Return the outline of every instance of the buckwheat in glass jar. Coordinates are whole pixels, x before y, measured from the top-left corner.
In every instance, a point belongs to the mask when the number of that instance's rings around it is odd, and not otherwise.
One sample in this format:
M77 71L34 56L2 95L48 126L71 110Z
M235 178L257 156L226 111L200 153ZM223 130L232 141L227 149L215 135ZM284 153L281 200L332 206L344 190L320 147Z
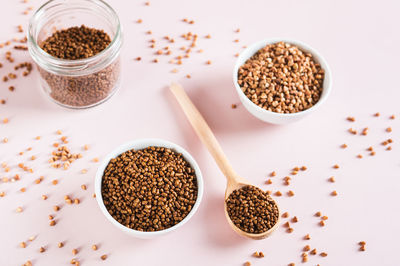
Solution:
M28 37L28 43L29 51L39 70L40 82L43 89L55 102L66 107L75 108L85 108L94 106L105 101L116 91L120 83L120 53L122 42L122 32L119 19L114 10L106 3L101 0L51 0L38 9L30 21Z

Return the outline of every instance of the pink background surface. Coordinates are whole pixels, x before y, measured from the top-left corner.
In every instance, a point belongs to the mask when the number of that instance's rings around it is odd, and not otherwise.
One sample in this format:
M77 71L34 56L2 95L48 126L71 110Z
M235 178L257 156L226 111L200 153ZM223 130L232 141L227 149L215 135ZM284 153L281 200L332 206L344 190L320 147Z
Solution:
M78 258L83 265L240 265L249 260L254 265L286 265L292 261L300 265L302 248L307 244L321 252L326 251L329 257L309 256L309 265L398 265L399 214L400 154L398 147L400 126L398 73L399 69L399 1L320 1L316 0L250 1L151 1L151 6L145 6L143 1L108 1L117 10L124 27L125 44L122 52L123 66L123 86L109 101L95 108L78 111L65 109L49 101L37 85L37 70L28 77L0 84L0 97L7 100L7 105L0 105L0 118L9 117L10 123L0 125L0 138L8 137L8 144L0 143L0 162L6 162L12 169L7 173L0 169L0 177L10 177L19 172L21 180L14 183L0 183L0 190L8 194L0 200L0 265L20 265L29 259L36 265L67 265L72 257L71 249L80 248ZM141 240L126 236L105 219L91 195L97 164L90 161L95 157L101 158L110 151L126 141L151 137L163 138L183 146L194 156L203 172L205 187L203 200L198 211L188 223L177 231L159 239ZM298 38L319 50L329 63L333 73L333 88L330 98L317 112L297 123L285 126L269 126L253 117L240 105L234 110L229 106L240 102L232 84L232 70L236 54L243 46L268 37ZM236 170L261 188L275 191L280 190L284 195L276 198L282 210L298 217L299 223L293 224L294 232L289 235L282 226L270 238L260 241L244 239L234 233L226 222L223 211L225 180L209 154L197 137L167 88L171 81L181 82L212 128ZM195 52L179 66L168 64L169 57L161 56L158 64L152 63L154 50L148 48L150 38L156 38L158 47L171 46L161 39L165 34L175 38L174 55L179 54L179 47L187 44L178 36L189 31L199 34L198 48L205 49L203 54ZM0 8L1 40L24 36L15 29L21 23L26 30L28 17L21 13L29 6L39 7L42 1L31 1L27 4L15 0ZM47 161L52 150L51 144L59 138L55 133L59 128L69 139L72 152L82 152L85 157L73 163L68 171L51 169ZM289 187L283 185L283 179L293 167L306 165L309 169L293 177ZM47 217L56 203L63 208L56 214L57 226L49 227ZM8 48L2 48L0 61L5 65L0 70L1 76L11 71L11 65L3 59ZM81 205L65 206L63 198L67 194L80 199ZM329 217L324 228L318 226L319 219L312 215L318 210ZM351 135L346 131L351 127L360 131L369 126L369 136ZM21 172L16 165L22 161L35 170L33 174ZM15 51L16 63L30 60L28 53ZM380 143L390 137L394 140L392 151L386 151ZM278 172L271 185L263 184L272 170ZM18 245L33 235L38 237L24 249ZM366 252L359 252L357 243L362 240L367 241ZM250 256L255 251L263 251L266 257L260 260ZM370 157L365 149L374 146L377 155ZM39 186L32 182L41 175L46 178ZM194 25L182 23L184 17L196 20ZM356 123L346 122L347 115L356 117ZM99 251L91 251L91 244L99 244ZM296 195L290 198L285 194L290 188ZM90 151L81 151L84 144L90 144ZM24 207L24 213L14 212L19 205ZM65 248L57 248L58 241L65 241ZM48 248L45 253L38 253L40 245ZM50 183L55 177L60 181L56 187ZM17 90L12 93L6 89L13 84ZM101 254L109 254L106 261L99 260ZM330 176L335 176L336 183L326 182ZM338 197L329 196L332 190L338 190ZM81 184L88 184L87 192L80 189ZM392 134L384 131L389 125L393 128ZM17 156L31 146L33 151ZM301 240L309 232L311 241ZM49 197L47 201L40 200L45 192ZM339 148L342 143L348 143L348 149ZM382 113L379 119L371 115L376 112ZM337 171L331 167L336 163L341 166ZM152 37L145 34L146 30L153 30ZM18 191L21 187L27 187L25 194ZM356 154L364 154L364 159L357 159ZM139 18L144 19L142 24L134 23ZM137 56L143 57L141 62L133 60ZM89 169L87 174L79 173L84 168ZM33 154L39 159L28 161ZM205 34L211 34L211 39L204 39ZM204 63L208 60L212 61L210 67ZM397 120L388 119L393 113ZM42 136L41 140L35 140L34 136ZM179 73L170 73L176 67ZM185 79L187 73L193 79ZM240 27L241 33L233 32Z

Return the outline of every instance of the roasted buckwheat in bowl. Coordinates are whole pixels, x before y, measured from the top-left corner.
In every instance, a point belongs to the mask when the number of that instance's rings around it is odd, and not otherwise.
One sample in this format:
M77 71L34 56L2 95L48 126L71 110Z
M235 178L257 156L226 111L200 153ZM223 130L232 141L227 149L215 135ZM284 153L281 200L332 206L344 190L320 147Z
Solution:
M316 50L301 42L292 40L276 39L269 39L255 43L244 50L239 56L235 65L233 73L234 84L239 95L240 100L247 110L253 115L263 121L275 124L286 124L292 122L297 121L318 108L327 98L331 89L331 75L329 67L324 59Z
M203 183L201 171L192 156L181 147L173 143L158 139L142 139L124 144L113 151L104 159L97 171L95 179L95 188L96 198L101 210L108 220L122 231L132 236L140 238L153 238L165 234L178 228L184 224L193 216L200 204L203 192Z

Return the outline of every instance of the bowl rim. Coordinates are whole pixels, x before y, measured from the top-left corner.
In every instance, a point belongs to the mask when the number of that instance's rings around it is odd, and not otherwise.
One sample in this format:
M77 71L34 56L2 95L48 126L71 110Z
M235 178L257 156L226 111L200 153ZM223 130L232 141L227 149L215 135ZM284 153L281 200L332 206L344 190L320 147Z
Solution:
M197 163L191 155L182 147L172 142L156 138L144 138L123 143L106 155L100 164L96 172L94 188L96 196L96 200L102 212L110 222L124 232L140 238L150 238L156 236L162 235L175 230L185 224L196 212L202 199L204 185L201 171ZM126 151L133 149L139 150L149 146L153 146L169 148L176 152L181 153L184 158L192 167L195 171L197 182L197 199L191 210L183 220L173 226L163 230L146 232L147 231L140 231L126 227L114 219L105 207L101 191L101 186L104 172L110 160L115 157Z
M313 111L323 104L326 100L331 92L332 82L332 77L330 68L323 56L315 49L309 45L299 40L275 37L276 38L269 38L258 41L252 44L242 51L239 55L235 63L233 70L233 81L237 92L241 98L252 106L259 112L270 115L276 116L280 118L297 117L305 115ZM253 55L260 49L268 44L273 44L279 42L283 42L295 45L299 47L303 51L311 53L316 61L321 65L325 72L324 83L327 82L326 86L323 86L323 90L320 98L316 104L309 108L305 110L299 112L293 113L279 113L263 109L254 103L245 95L237 81L238 79L238 72L241 65L246 61ZM250 57L244 55L254 50L255 52L250 55Z

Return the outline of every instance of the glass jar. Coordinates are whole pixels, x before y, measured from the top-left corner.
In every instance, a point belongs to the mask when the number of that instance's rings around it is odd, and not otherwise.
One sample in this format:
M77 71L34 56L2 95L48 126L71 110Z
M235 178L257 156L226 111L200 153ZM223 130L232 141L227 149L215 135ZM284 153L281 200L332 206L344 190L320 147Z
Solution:
M73 108L85 108L94 106L103 102L110 98L120 85L120 52L122 44L122 30L119 19L116 13L108 4L101 0L50 0L38 9L30 20L28 34L28 46L30 54L38 68L41 86L47 95L57 103L63 106ZM42 42L56 31L82 25L100 30L104 30L110 37L112 41L103 51L89 58L73 60L60 59L52 56L41 48Z

